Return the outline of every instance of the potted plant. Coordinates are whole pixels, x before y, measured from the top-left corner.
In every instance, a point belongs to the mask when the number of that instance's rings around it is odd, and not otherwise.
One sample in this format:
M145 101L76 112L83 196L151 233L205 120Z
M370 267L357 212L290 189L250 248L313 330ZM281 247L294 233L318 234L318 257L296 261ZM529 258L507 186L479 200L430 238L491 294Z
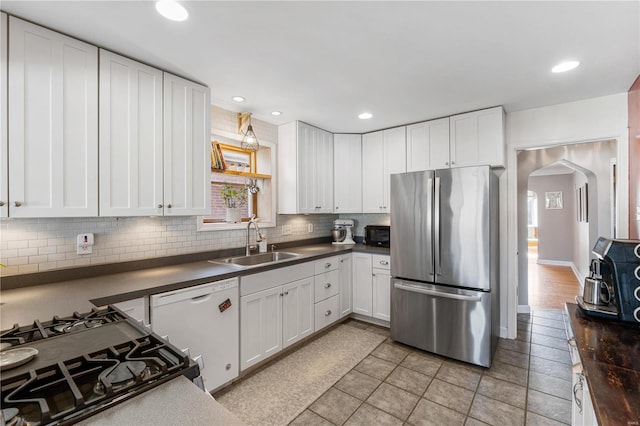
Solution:
M242 212L242 208L246 205L248 196L246 188L236 188L226 183L222 188L221 193L225 207L227 208L226 213L226 223L236 223L241 222Z

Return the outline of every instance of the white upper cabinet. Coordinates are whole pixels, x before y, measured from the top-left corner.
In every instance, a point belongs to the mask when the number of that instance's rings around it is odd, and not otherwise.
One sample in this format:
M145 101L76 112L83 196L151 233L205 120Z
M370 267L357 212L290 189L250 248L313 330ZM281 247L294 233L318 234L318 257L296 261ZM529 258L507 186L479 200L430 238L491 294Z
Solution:
M163 206L165 215L202 215L210 213L210 171L211 167L210 148L210 95L209 88L164 72L164 198Z
M451 167L460 167L478 165L486 165L504 167L505 161L504 128L504 112L502 106L458 115L450 116L450 155Z
M406 172L406 126L393 128L363 135L363 171L362 175L363 189L363 213L389 213L390 187L390 174Z
M407 126L407 172L448 168L449 164L449 117L446 118L418 123Z
M334 213L362 213L362 136L358 134L334 134L334 157Z
M100 216L150 216L163 214L163 73L159 70L101 49L100 54L100 148L99 152L100 174Z
M15 217L77 217L98 216L98 52L96 47L18 19L11 16L9 23L9 108L11 116L8 139L9 151L9 192L10 196L9 215Z
M278 137L278 213L282 214L311 213L333 213L333 135L328 132L301 122L293 122L279 126Z
M8 99L7 95L8 51L8 36L7 32L8 24L8 16L4 13L0 11L0 217L8 217L8 146L7 121Z

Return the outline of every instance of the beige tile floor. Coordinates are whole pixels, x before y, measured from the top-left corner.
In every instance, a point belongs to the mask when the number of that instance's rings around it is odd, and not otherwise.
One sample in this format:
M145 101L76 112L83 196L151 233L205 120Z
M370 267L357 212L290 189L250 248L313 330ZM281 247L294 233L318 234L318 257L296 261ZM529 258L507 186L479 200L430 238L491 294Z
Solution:
M290 425L447 425L555 425L571 423L571 362L566 343L561 310L537 310L531 315L518 315L518 337L515 341L501 339L491 368L487 369L455 361L402 345L388 339L371 352L366 358L344 376L294 420ZM369 324L351 320L347 324L354 327L373 329ZM377 332L388 335L388 329L373 328Z

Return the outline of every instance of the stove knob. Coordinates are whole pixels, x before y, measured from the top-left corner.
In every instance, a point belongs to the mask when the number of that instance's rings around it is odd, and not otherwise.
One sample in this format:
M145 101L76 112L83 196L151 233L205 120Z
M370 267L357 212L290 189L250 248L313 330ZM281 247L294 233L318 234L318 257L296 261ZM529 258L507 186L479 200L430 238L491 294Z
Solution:
M640 280L640 266L639 266L634 270L634 274L636 278L636 279Z
M640 258L640 244L636 245L635 250L634 248L634 253L637 258Z
M640 323L640 307L639 307L635 309L633 314L636 321Z
M636 288L634 292L634 296L636 299L636 300L640 301L640 286Z

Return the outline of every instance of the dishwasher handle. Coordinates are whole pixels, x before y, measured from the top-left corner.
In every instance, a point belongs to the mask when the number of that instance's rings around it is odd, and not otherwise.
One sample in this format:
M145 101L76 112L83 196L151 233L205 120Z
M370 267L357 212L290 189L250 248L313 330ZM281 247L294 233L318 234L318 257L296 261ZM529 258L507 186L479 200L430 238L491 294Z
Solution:
M397 282L393 284L395 288L411 292L423 294L435 297L474 302L478 302L482 300L480 296L471 296L465 295L455 294L432 290L415 286L406 285Z

